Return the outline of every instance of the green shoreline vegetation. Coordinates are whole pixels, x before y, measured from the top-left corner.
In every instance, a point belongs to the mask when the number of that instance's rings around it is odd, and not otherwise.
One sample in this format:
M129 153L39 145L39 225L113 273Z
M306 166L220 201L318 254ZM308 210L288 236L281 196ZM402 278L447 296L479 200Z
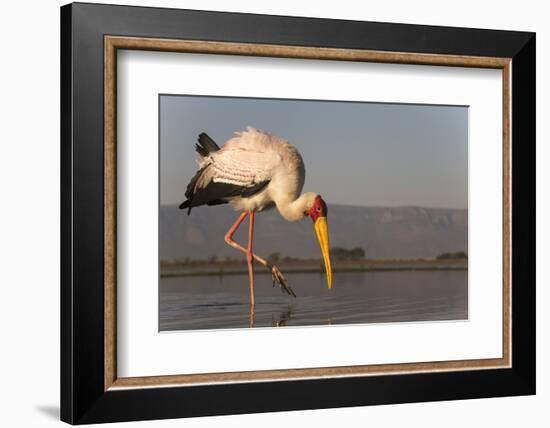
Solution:
M366 259L364 249L356 248L349 250L337 247L331 249L333 272L365 272L420 271L465 271L469 268L467 254L463 252L443 253L435 257L410 259ZM207 259L190 259L160 260L160 267L161 277L208 276L241 275L248 274L247 262L244 258L227 257L223 259L213 256ZM315 273L324 274L324 267L322 259L307 259L288 257L283 257L278 253L273 253L268 258L270 263L275 264L285 273ZM265 269L256 262L255 274L270 274L269 270Z

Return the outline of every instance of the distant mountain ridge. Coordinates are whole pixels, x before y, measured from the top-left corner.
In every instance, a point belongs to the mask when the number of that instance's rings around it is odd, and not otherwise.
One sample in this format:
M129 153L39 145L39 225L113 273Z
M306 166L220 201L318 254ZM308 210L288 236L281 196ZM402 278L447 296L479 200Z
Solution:
M467 251L468 229L467 209L454 209L411 207L364 207L330 204L328 217L331 246L348 248L361 247L366 251L366 258L381 259L422 258L434 257L445 252ZM190 216L176 206L160 206L159 219L159 250L161 260L183 259L188 257L192 259L239 257L239 253L224 243L223 236L239 215L228 206L202 207L193 209ZM254 251L266 257L278 251L282 257L321 258L320 251L310 218L294 223L285 221L275 208L258 214L255 222ZM235 235L236 242L247 243L247 220Z

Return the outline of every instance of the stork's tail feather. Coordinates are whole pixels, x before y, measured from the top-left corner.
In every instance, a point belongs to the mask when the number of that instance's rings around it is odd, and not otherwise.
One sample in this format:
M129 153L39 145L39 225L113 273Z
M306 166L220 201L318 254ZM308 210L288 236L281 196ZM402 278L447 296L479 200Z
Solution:
M179 209L184 209L188 208L188 215L190 214L191 210L191 202L190 200L186 200L179 205Z
M200 156L205 157L211 153L220 150L220 148L208 134L204 133L199 134L198 139L198 144L195 145L195 149Z

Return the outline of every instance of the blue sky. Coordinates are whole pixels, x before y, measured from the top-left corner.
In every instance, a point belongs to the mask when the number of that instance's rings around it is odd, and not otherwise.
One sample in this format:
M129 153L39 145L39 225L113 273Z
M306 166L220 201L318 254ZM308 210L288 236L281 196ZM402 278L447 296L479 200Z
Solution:
M468 193L468 108L463 106L440 106L349 102L288 100L160 95L160 160L161 204L180 204L184 199L186 185L197 169L194 145L199 132L206 132L221 146L236 131L242 130L248 125L263 129L286 139L301 151L306 167L306 182L303 190L319 193L329 203L366 206L413 206L455 208L467 208Z

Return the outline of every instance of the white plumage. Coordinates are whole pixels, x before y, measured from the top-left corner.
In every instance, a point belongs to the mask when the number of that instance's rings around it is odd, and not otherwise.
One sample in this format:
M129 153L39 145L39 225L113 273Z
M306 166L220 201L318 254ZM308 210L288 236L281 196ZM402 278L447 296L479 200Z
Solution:
M305 180L305 166L299 151L285 140L269 133L249 126L246 131L238 132L217 151L210 152L205 156L200 156L198 163L203 172L196 182L193 188L193 193L197 193L202 189L206 189L210 183L225 183L247 189L266 181L270 182L260 191L249 197L233 196L224 197L236 210L261 211L276 204L284 217L290 220L296 220L304 217L304 211L297 213L289 212L287 205L298 198L302 190ZM315 194L308 198L312 203Z

